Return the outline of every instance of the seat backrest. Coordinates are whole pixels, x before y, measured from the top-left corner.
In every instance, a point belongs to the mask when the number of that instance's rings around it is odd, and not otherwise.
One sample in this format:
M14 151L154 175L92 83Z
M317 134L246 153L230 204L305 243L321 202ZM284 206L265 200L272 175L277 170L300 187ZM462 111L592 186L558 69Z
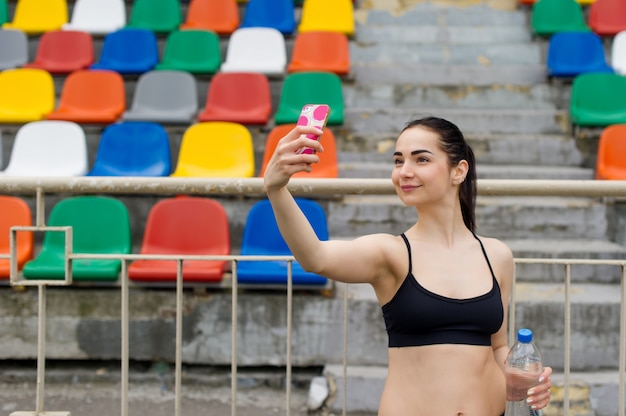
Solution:
M285 35L289 35L293 33L296 27L295 8L293 0L248 0L245 6L244 17L240 27L268 27L276 29Z
M291 255L291 252L279 231L271 205L266 198L254 204L248 213L244 227L241 245L241 255ZM296 202L309 221L319 239L323 241L328 239L328 233L327 218L323 208L318 202L310 199L296 198Z
M245 124L265 124L270 117L272 106L270 83L266 75L259 73L219 73L213 76L209 85L205 108L203 112L198 117L200 121L230 121Z
M124 74L136 74L146 72L154 68L158 62L159 58L158 44L155 33L148 29L136 28L129 28L111 32L105 36L101 53L97 62L90 66L93 69L106 69L115 71Z
M150 71L143 74L139 77L135 90L131 108L121 116L126 120L139 120L163 122L163 123L174 122L188 123L195 117L198 107L197 86L195 77L188 72L175 70L164 70L160 71Z
M158 33L165 33L170 32L178 28L182 21L182 17L180 0L135 0L132 5L128 22L126 27L135 28L140 28L149 30Z
M176 168L171 176L180 177L226 177L237 178L254 176L254 153L252 136L250 132L244 125L228 122L200 122L190 126L183 135Z
M321 31L310 31L296 34L290 62L287 68L287 72L314 71L324 71L333 72L340 75L344 75L350 72L350 59L349 42L348 38L345 34L337 32Z
M316 178L336 178L339 176L338 159L336 145L336 138L333 132L330 128L325 128L320 140L324 148L324 152L319 153L320 162L311 165L312 172L299 172L293 175L293 177ZM265 170L274 152L279 140L292 130L297 124L283 124L275 126L269 133L266 138L263 157L262 164L259 176L264 176Z
M32 226L32 213L28 204L22 199L16 196L0 195L0 226L0 253L5 254L10 253L10 229L14 226ZM34 249L34 238L32 233L28 232L16 232L16 252L18 269L20 269L26 261L32 258ZM9 260L4 259L0 259L0 278L9 278Z
M77 196L67 198L60 201L52 207L48 222L48 226L72 226L73 252L78 253L119 253L123 254L130 253L132 247L130 222L128 209L121 201L113 197L99 196ZM44 236L42 250L64 251L64 235L60 232L47 232Z
M234 31L230 37L228 42L225 60L220 69L223 72L258 72L270 75L279 75L284 73L287 62L287 56L284 36L276 29L265 27L250 27L248 28L240 28Z
M109 0L105 1L99 0L75 0L70 22L62 26L64 30L76 30L98 35L104 35L123 28L126 23L126 8L124 0Z
M122 76L115 71L103 70L78 70L68 75L64 84L57 110L46 117L50 119L70 120L80 122L110 123L118 119L125 110L125 85Z
M74 71L87 68L94 62L94 57L93 38L89 33L81 31L65 30L48 31L42 35L39 40L35 57L32 63L28 63L23 67L34 68L40 68L54 74L68 74Z
M626 75L626 31L622 31L617 34L613 39L611 47L611 65L615 72L621 75Z
M99 144L93 169L89 172L88 176L168 176L171 172L171 158L169 137L165 128L161 124L150 122L122 122L108 125L102 133Z
M596 161L596 179L613 180L626 180L626 124L615 124L606 127L603 129L599 139L597 156Z
M612 73L587 73L576 76L572 84L570 103L570 114L572 123L581 126L600 126L619 123L626 123L626 89L626 77Z
M1 25L9 21L9 19L8 0L0 0L0 25Z
M597 0L589 6L588 22L591 30L601 36L609 37L614 36L621 31L626 30L626 2L622 0Z
M302 7L300 22L298 28L299 33L310 31L329 31L343 33L349 36L353 35L355 30L354 7L352 0L305 0Z
M342 84L341 78L336 74L328 72L300 72L288 74L284 79L275 118L276 124L297 123L302 107L307 104L328 104L331 109L327 124L330 125L339 125L343 124L344 116L344 104Z
M142 245L140 250L141 254L203 254L228 255L231 250L229 222L226 210L220 202L209 198L189 196L182 196L160 200L152 207L147 217Z
M8 69L0 72L0 92L0 122L22 123L32 121L41 120L54 109L55 101L55 91L54 82L51 74L44 70L33 68L17 68L15 69Z
M547 56L547 64L548 75L558 77L573 77L579 74L587 72L614 72L607 63L605 51L602 39L593 32L560 32L553 35L549 40Z
M538 36L550 36L558 32L571 31L588 31L590 30L585 21L583 10L581 5L574 0L539 0L533 4L531 15L531 28L534 34Z
M67 121L36 121L25 124L18 129L14 142L7 168L2 173L3 175L18 176L82 176L88 171L87 147L85 133L82 127L75 123Z
M185 21L180 26L181 29L199 29L212 31L222 35L229 35L238 28L240 23L239 6L237 0L190 0Z
M222 62L222 56L219 36L214 32L208 30L198 29L185 29L187 30L173 31L168 35L161 61L157 64L156 69L161 69L180 70L195 73L207 73L211 74L218 71Z
M0 70L22 67L28 60L28 38L25 32L17 29L7 29L5 30L0 30Z
M20 29L30 35L39 34L48 31L61 29L63 25L68 22L68 15L67 0L18 0L16 4L14 13L13 20L4 24L3 27L8 28Z

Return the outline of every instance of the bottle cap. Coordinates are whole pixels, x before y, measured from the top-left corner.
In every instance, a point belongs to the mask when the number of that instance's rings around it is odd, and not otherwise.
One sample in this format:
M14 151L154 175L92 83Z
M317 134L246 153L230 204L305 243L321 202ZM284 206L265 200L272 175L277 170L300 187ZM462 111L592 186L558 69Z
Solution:
M526 328L523 328L518 331L518 341L523 343L527 343L531 342L533 338L533 334L531 330Z

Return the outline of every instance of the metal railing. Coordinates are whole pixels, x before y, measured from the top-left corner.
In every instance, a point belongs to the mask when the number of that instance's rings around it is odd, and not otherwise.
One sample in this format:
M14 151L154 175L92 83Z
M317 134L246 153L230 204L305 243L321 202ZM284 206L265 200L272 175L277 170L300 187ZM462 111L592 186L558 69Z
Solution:
M71 227L47 227L44 223L46 194L88 194L92 193L177 195L190 194L211 196L222 195L264 195L262 179L118 178L80 178L0 178L0 194L36 194L36 219L33 227L13 227L10 234L11 255L0 258L10 257L12 285L38 286L38 335L36 408L34 412L17 412L13 415L39 415L44 413L46 308L46 286L71 285L72 261L80 259L116 259L122 262L120 281L122 302L121 307L121 375L121 415L128 416L129 350L129 293L128 262L135 260L168 260L177 261L176 293L175 376L175 416L181 415L183 286L182 265L185 260L224 260L232 263L231 404L231 415L237 415L237 273L239 261L284 261L288 263L287 280L287 323L285 392L286 396L286 414L290 415L292 365L291 352L293 290L292 275L293 258L289 256L200 256L180 255L100 254L72 253L71 239L72 233ZM570 357L571 347L571 265L612 265L621 267L619 370L618 392L618 416L625 416L625 400L624 395L626 364L626 260L550 259L515 258L516 264L541 264L562 265L564 269L564 342L565 346L564 369L564 414L569 415L571 374ZM65 232L66 236L66 274L64 280L25 280L19 276L16 261L16 235L18 231L44 232L49 231ZM479 195L533 196L626 197L626 181L515 180L480 180L478 184ZM371 179L293 179L289 186L295 195L335 195L358 194L382 195L395 193L389 180ZM344 326L343 377L347 379L348 359L347 355L348 289L344 290ZM516 293L513 285L509 322L509 327L514 327ZM346 415L347 383L343 385L343 414ZM70 412L53 412L45 411L45 415L68 416Z

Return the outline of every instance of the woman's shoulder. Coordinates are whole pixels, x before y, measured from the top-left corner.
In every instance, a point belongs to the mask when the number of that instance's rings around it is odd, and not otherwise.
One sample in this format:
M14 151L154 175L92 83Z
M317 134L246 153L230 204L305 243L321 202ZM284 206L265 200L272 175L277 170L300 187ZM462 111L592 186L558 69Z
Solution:
M501 261L513 261L513 254L511 248L507 244L500 240L496 238L491 237L477 236L483 244L490 258Z

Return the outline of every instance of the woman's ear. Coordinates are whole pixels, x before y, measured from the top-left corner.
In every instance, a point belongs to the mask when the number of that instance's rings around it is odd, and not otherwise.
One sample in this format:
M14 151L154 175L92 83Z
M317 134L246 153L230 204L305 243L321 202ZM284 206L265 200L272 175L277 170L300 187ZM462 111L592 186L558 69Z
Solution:
M465 160L461 160L456 166L452 168L452 182L457 185L462 183L465 179L468 173L469 169L469 163Z

